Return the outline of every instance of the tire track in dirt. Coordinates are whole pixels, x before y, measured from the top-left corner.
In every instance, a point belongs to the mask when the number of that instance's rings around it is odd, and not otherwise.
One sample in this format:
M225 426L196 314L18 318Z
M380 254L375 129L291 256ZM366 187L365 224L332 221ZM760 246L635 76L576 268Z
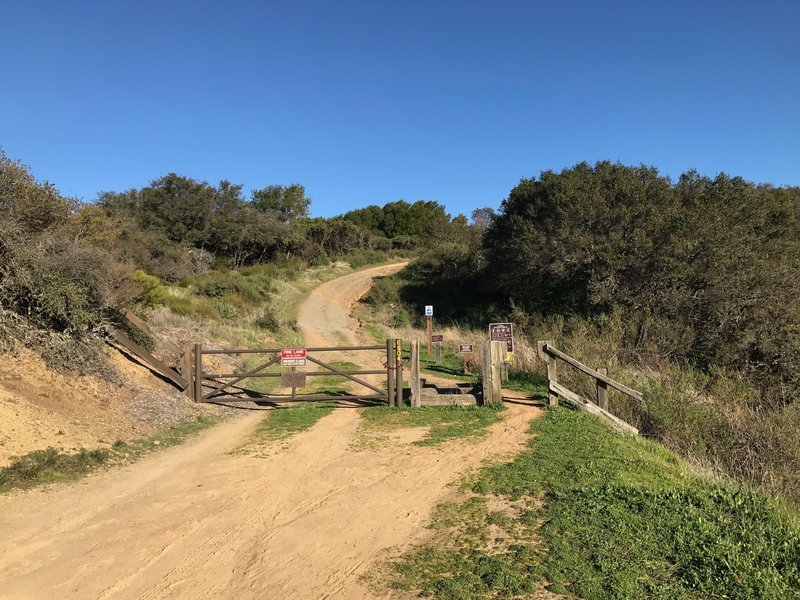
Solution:
M88 598L225 598L248 599L365 598L371 595L357 580L387 548L405 548L423 537L433 506L449 494L448 484L487 457L495 457L521 449L527 439L528 423L537 409L512 404L503 421L491 427L488 437L478 441L454 441L441 448L411 446L402 436L390 438L382 449L358 451L353 444L360 422L359 409L345 408L334 411L311 429L269 449L265 458L229 453L252 432L263 415L256 413L222 424L183 445L149 456L138 463L75 483L0 497L0 599ZM401 267L394 265L355 273L319 286L300 310L299 322L310 346L357 341L349 315L351 304L367 290L373 277Z

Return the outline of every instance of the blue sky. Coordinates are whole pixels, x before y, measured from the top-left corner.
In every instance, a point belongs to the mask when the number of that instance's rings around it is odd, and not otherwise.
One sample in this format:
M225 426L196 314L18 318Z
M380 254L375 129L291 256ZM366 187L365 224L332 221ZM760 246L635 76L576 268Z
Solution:
M299 182L306 186L314 215L329 216L354 208L401 199L441 201L453 215L487 205L496 208L519 179L584 161L608 160L652 165L673 178L691 167L711 176L721 171L776 185L800 185L800 1L516 2L189 2L159 1L50 2L3 0L0 42L0 145L10 157L29 164L37 178L51 181L65 194L92 201L99 191L140 187L170 171L215 183L224 178L251 188Z

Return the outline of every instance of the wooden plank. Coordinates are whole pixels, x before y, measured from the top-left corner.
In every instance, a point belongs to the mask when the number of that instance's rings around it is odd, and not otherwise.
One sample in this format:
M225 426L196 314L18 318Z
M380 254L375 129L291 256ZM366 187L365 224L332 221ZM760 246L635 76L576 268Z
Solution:
M395 391L396 406L404 406L404 388L403 384L404 380L403 372L402 339L395 339L395 374L396 378Z
M393 341L387 338L386 346L387 358L386 362L387 370L387 406L392 407L397 406L395 395L395 384L396 380L395 369L395 356L394 352Z
M247 402L296 403L327 400L328 401L356 401L373 400L376 404L385 401L385 395L298 395L293 398L291 395L283 396L255 396L251 397L231 396L220 395L215 397L213 393L204 397L202 402L207 403L238 403Z
M608 384L598 378L596 381L597 405L604 410L608 410ZM596 370L603 375L607 375L608 372L606 367L601 367Z
M249 349L250 348L239 348L237 349L204 349L202 353L206 355L219 354L231 355L248 354L254 354L279 353L285 349L281 348ZM304 349L309 353L328 352L354 351L385 350L385 345L372 345L366 346L310 347Z
M410 388L410 405L413 407L421 407L421 385L419 361L420 361L420 344L418 340L412 340L411 345L410 372L409 380Z
M643 400L643 396L641 392L632 389L592 369L570 356L553 347L549 344L545 342L543 349L546 354L557 357L585 373L605 383L609 386L638 400Z
M596 416L603 418L619 429L627 433L638 435L638 429L611 413L601 408L587 399L557 383L550 382L549 389L568 400L578 408Z
M124 313L125 318L134 326L143 331L147 335L154 339L158 345L165 346L169 352L179 355L182 353L181 348L172 342L158 337L148 324L129 310Z
M145 363L145 365L155 372L169 380L182 390L189 386L189 381L180 375L150 353L144 348L134 342L122 333L110 329L109 334L114 341L136 357Z

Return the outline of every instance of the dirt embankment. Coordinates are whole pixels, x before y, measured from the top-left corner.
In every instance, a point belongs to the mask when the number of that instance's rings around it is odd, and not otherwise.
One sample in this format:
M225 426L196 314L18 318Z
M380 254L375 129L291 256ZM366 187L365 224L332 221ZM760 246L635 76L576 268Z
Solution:
M537 410L514 404L483 441L454 441L442 448L415 447L399 436L380 449L362 450L357 444L360 410L339 408L316 425L260 457L230 453L256 427L263 414L251 414L227 422L180 446L150 456L138 463L73 484L0 497L0 598L187 598L286 599L371 597L358 578L390 548L401 549L424 538L432 507L449 494L448 484L482 460L518 450L526 442L528 423ZM337 279L318 288L301 308L299 320L309 345L357 341L348 308L368 287L372 277L397 269L398 265L367 270Z
M119 375L120 383L113 383L98 377L58 373L47 367L38 355L25 347L20 347L15 357L4 353L0 362L0 467L8 465L12 457L51 446L68 452L82 448L108 447L119 439L125 441L148 436L207 412L218 412L213 408L195 405L168 384L153 376L149 370L126 359L116 350L108 348L106 354Z

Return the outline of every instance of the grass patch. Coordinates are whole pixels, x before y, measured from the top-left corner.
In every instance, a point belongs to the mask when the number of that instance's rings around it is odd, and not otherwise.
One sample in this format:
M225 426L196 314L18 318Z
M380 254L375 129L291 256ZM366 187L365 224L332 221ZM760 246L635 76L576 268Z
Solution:
M477 374L467 375L463 375L463 355L455 350L447 347L442 346L440 355L441 359L439 365L436 365L435 350L430 354L427 353L427 342L422 340L420 346L420 368L421 372L437 375L442 377L456 379L462 381L475 383L478 379ZM480 351L473 353L473 371L479 362ZM409 361L410 359L410 348L409 350Z
M421 446L430 446L437 445L452 439L478 436L484 434L487 427L501 419L500 413L504 408L482 407L435 406L416 408L403 407L393 408L383 406L367 407L362 413L363 427L369 432L389 431L398 429L429 426L430 430L424 438L414 443Z
M25 489L52 482L78 479L105 464L116 464L130 461L151 450L172 446L181 443L189 436L219 422L221 417L202 416L191 422L171 428L154 436L130 442L116 441L109 450L105 448L90 450L83 448L73 453L62 452L52 447L36 451L14 458L10 466L0 469L0 493L16 489Z
M792 509L772 498L743 489L710 484L696 476L684 462L662 447L638 438L616 434L591 416L559 407L533 423L530 448L511 462L484 468L470 482L472 496L462 503L442 507L435 515L432 528L440 530L437 541L403 557L392 566L391 586L438 598L486 598L511 597L533 593L538 586L588 599L685 598L800 598L800 522Z
M224 418L220 416L204 415L197 417L193 420L166 430L150 437L136 440L130 442L118 441L112 445L112 450L125 458L135 458L147 452L158 449L177 445L182 443L189 437L219 423Z
M308 386L300 391L303 393L328 393L333 394L347 392L347 384L349 380L342 376L331 373L331 375L322 375L307 378ZM327 363L340 370L347 371L360 370L363 368L354 363L347 361L334 361ZM318 367L318 370L325 371L324 367Z
M509 374L508 381L503 383L502 387L505 388L526 393L530 397L542 398L546 399L548 394L548 382L546 377L535 373L510 369Z
M14 458L10 466L0 469L0 492L6 492L15 488L27 488L47 483L63 480L75 479L93 470L107 461L112 453L107 449L86 450L82 447L77 453L68 453L60 452L56 448L50 447L44 450L39 450Z
M314 402L295 407L281 408L269 411L243 449L255 445L259 445L284 439L311 428L316 422L334 410L334 404L328 403Z

